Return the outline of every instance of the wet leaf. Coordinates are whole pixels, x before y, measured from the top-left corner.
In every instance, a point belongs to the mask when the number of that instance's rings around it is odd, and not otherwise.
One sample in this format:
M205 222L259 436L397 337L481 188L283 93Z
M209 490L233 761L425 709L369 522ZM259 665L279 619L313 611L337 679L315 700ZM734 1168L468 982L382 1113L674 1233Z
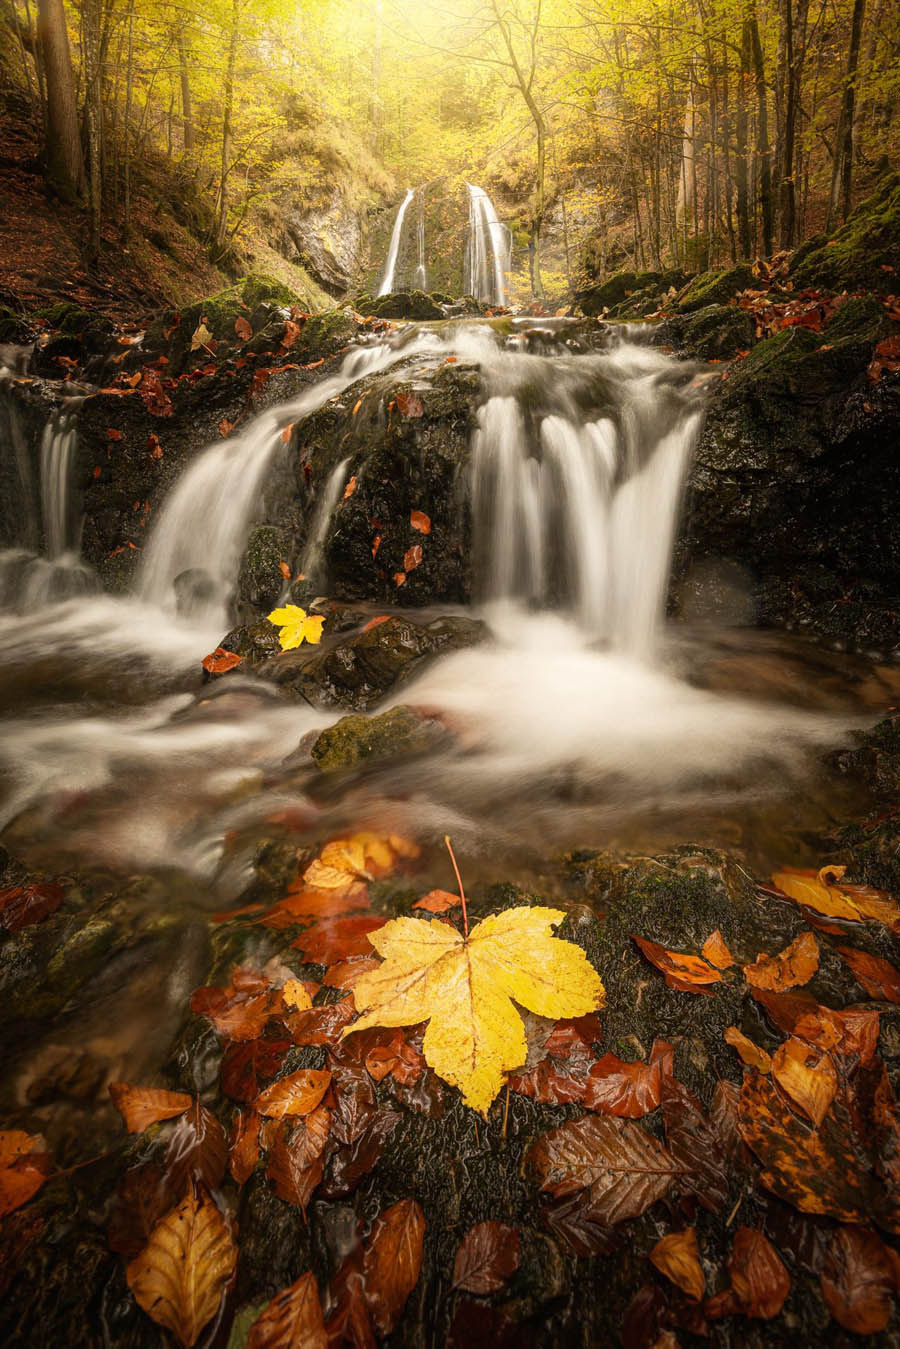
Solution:
M709 1211L718 1212L725 1207L729 1191L729 1176L725 1156L714 1127L697 1098L683 1085L666 1075L661 1081L660 1100L665 1127L666 1143L670 1154L680 1171L679 1184L682 1189L694 1195L701 1205Z
M424 412L424 408L420 398L414 393L405 393L401 392L396 395L396 405L402 416L409 418L418 418L422 416Z
M383 1336L389 1335L397 1325L407 1300L418 1280L423 1258L425 1219L419 1204L414 1199L404 1199L386 1209L378 1218L365 1248L363 1259L365 1294L376 1330Z
M844 946L836 946L837 950L850 968L857 980L872 998L885 1000L900 1005L900 972L888 961L860 950Z
M379 961L374 957L357 957L331 966L327 971L323 982L326 986L344 990L351 990L362 975L379 967Z
M819 949L813 932L802 932L784 951L775 956L759 955L754 964L743 966L746 981L754 987L779 992L800 986L808 982L819 967Z
M422 1047L427 1062L441 1078L462 1090L465 1103L485 1114L503 1084L504 1074L524 1064L527 1048L523 1025L511 999L542 1016L576 1016L601 1006L604 995L602 983L579 947L551 936L551 928L563 920L564 912L540 907L520 907L486 918L465 937L441 920L394 919L369 935L372 946L385 958L381 968L360 978L352 993L362 1018L344 1034L370 1026L404 1026L429 1021Z
M879 1237L871 1230L854 1226L843 1226L831 1235L821 1276L822 1293L828 1309L841 1326L856 1334L865 1335L878 1333L886 1327L891 1316L896 1289L894 1269L890 1255Z
M262 980L260 986L263 991L237 988L234 983L224 990L213 986L202 987L193 993L190 1004L192 1011L209 1019L219 1034L229 1039L247 1041L259 1038L270 1017L278 1014L282 1009L280 991L266 988L267 981Z
M20 1130L0 1131L0 1218L23 1205L43 1186L52 1168L52 1160L42 1139Z
M314 1274L310 1271L303 1275L293 1284L276 1295L250 1329L247 1349L327 1349L329 1341L326 1334L318 1288Z
M229 1172L238 1185L242 1185L247 1181L254 1170L260 1155L260 1132L262 1119L254 1110L244 1113L239 1112L228 1162Z
M411 547L404 553L403 564L404 571L407 575L418 567L421 563L423 559L423 551L421 545L416 544Z
M673 952L650 940L632 936L634 941L648 961L660 970L669 986L676 990L694 993L713 993L708 986L722 981L722 973L700 956Z
M838 1081L836 1071L829 1054L820 1052L797 1038L792 1037L781 1045L772 1058L772 1075L783 1090L817 1126L821 1124L837 1091Z
M761 1184L803 1212L825 1214L846 1222L862 1221L870 1201L870 1188L864 1179L867 1162L859 1157L853 1142L842 1122L832 1115L825 1119L819 1131L797 1116L771 1079L750 1069L746 1074L740 1101L740 1129L743 1140L762 1162Z
M225 1173L227 1161L227 1144L222 1126L213 1114L195 1100L188 1111L178 1120L171 1135L165 1161L167 1178L177 1192L182 1193L192 1179L201 1182L211 1191L217 1188Z
M284 1038L275 1040L258 1039L230 1044L224 1054L220 1069L220 1082L223 1092L233 1100L250 1104L259 1094L260 1086L276 1075L291 1044L290 1040Z
M754 998L761 1003L780 1029L823 1050L831 1050L844 1055L857 1054L863 1064L871 1062L876 1052L879 1030L879 1013L867 1008L848 1008L839 1012L820 1004L808 994L796 991L777 993L761 990L752 990Z
M616 1118L591 1115L567 1123L539 1137L526 1154L528 1162L539 1178L541 1189L559 1197L589 1187L596 1220L607 1226L638 1216L667 1193L679 1169L669 1151L637 1123Z
M706 1281L700 1262L696 1231L692 1226L680 1232L671 1233L659 1240L648 1254L654 1266L690 1297L698 1301L702 1299L706 1290Z
M900 929L900 908L888 893L865 885L844 882L842 876L840 885L826 883L822 878L823 872L791 868L786 868L772 877L773 884L791 898L825 916L858 922L868 919L881 922L895 931Z
M565 1249L582 1258L591 1258L598 1255L608 1255L616 1249L618 1239L615 1231L605 1224L593 1204L590 1189L585 1189L545 1204L539 1211L543 1223Z
M301 951L307 961L327 965L354 957L371 955L372 947L369 935L384 926L382 918L372 915L359 915L320 923L304 932L294 941L293 946Z
M310 994L302 981L295 979L290 979L281 987L282 999L286 1007L293 1011L309 1010L312 1006Z
M261 1093L255 1103L255 1109L261 1114L280 1119L286 1116L302 1116L311 1113L321 1101L331 1081L331 1073L326 1070L304 1069L281 1078Z
M307 615L306 611L298 606L291 604L276 609L267 614L268 621L279 628L279 639L282 650L296 649L305 643L320 644L324 617Z
M415 910L421 910L433 914L438 914L446 912L453 908L461 905L460 896L438 889L429 892L411 906Z
M215 651L203 658L201 665L210 674L222 674L234 668L241 663L243 658L235 653L226 651L220 645Z
M346 485L342 496L342 500L346 500L350 498L355 494L357 486L357 476L352 474Z
M217 1206L206 1196L190 1194L155 1226L145 1251L128 1265L126 1273L128 1283L138 1303L153 1320L170 1330L184 1347L193 1346L204 1328L217 1312L224 1288L235 1266L237 1253L227 1225Z
M117 1082L109 1084L109 1092L115 1106L122 1116L129 1133L140 1133L152 1124L182 1115L192 1104L193 1098L187 1094Z
M410 523L413 529L425 535L430 534L432 525L430 517L425 513L419 510L412 510L410 514Z
M301 325L294 321L290 320L286 320L283 334L281 340L281 347L286 350L290 349L295 345L301 330Z
M572 1102L583 1103L588 1080L588 1074L593 1062L592 1057L572 1063L548 1056L544 1058L532 1069L525 1073L511 1074L508 1078L508 1084L512 1090L545 1104L560 1104Z
M590 1070L583 1099L585 1106L600 1113L631 1118L640 1118L659 1107L662 1075L671 1075L673 1068L673 1045L658 1039L652 1047L648 1064L622 1061L612 1054L605 1054Z
M244 316L239 316L235 321L233 329L242 342L248 342L252 336L252 328L248 320Z
M702 956L718 969L723 970L731 967L736 963L734 958L726 944L720 930L716 929L707 939L701 949Z
M8 932L16 932L27 926L41 922L57 910L66 896L62 887L54 883L31 882L0 890L0 924Z
M735 1048L741 1059L746 1065L756 1068L763 1073L771 1072L772 1059L769 1053L755 1044L735 1026L729 1026L723 1033L723 1038Z
M192 352L202 349L212 352L215 348L211 345L213 341L213 336L202 319L192 335L190 350Z
M267 1173L274 1183L276 1196L305 1210L312 1195L322 1178L324 1170L323 1153L331 1128L331 1111L321 1104L301 1122L295 1124L289 1133L290 1126L282 1122L276 1141L270 1150Z
M481 1295L493 1293L501 1289L519 1266L520 1242L517 1229L493 1220L478 1223L471 1228L459 1246L455 1255L451 1288Z
M731 1288L726 1292L708 1300L704 1309L708 1317L713 1318L738 1312L755 1319L771 1319L780 1313L790 1290L790 1277L778 1254L762 1232L748 1227L741 1227L735 1234L733 1247L729 1262Z

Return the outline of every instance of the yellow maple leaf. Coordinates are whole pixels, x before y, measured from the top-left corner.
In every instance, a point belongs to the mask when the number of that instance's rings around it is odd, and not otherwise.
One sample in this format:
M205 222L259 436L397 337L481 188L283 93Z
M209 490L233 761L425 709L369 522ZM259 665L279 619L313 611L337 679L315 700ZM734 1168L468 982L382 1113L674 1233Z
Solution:
M324 617L307 615L306 611L297 605L286 605L271 612L268 616L268 620L280 628L279 639L282 650L294 649L306 642L317 645L321 639Z
M462 1091L465 1103L484 1114L503 1085L504 1075L525 1064L527 1046L523 1023L511 999L539 1015L555 1018L580 1016L604 1005L603 984L579 947L551 935L552 928L564 919L564 912L543 907L520 907L486 918L465 938L446 922L400 917L369 934L369 940L384 960L379 969L363 974L352 991L362 1018L344 1031L344 1035L372 1026L399 1027L429 1020L422 1048L427 1062L439 1076Z

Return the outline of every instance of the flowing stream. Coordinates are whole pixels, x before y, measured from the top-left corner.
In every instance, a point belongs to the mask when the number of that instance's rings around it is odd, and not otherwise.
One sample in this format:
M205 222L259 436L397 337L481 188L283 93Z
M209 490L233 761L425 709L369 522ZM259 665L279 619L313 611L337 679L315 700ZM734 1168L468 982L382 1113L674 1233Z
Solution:
M526 321L498 332L482 321L425 325L347 354L342 369L193 459L162 504L134 596L86 595L51 604L48 596L0 619L0 688L12 713L0 727L0 819L15 850L47 865L66 859L127 873L135 869L190 878L195 902L239 903L250 878L252 856L274 819L290 818L309 839L367 825L429 840L450 832L475 854L536 857L559 845L712 839L739 826L760 856L789 791L799 820L804 798L818 823L828 816L810 765L824 746L836 746L864 707L834 676L826 699L821 674L774 638L762 650L758 633L700 634L668 629L663 620L671 550L685 475L703 414L707 372L612 331L602 350L578 349L561 320ZM322 793L299 745L338 716L281 700L271 686L238 674L201 690L197 665L228 630L230 595L269 473L284 447L282 429L332 400L350 419L362 379L428 381L449 357L478 371L483 393L474 412L470 467L476 612L489 622L490 640L441 659L388 701L419 706L449 731L428 757L384 767L339 793ZM341 458L312 508L304 564L327 595L322 553L350 466ZM72 548L76 516L57 498L71 427L59 425L46 455L49 548ZM761 672L749 699L716 674L748 651ZM177 582L201 569L212 581L194 606L177 608ZM786 661L809 708L786 705L774 694Z

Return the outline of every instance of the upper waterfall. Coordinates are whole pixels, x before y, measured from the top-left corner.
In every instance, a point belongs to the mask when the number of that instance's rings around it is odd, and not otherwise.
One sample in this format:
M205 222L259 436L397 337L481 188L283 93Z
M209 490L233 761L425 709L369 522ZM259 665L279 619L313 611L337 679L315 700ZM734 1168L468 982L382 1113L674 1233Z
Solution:
M506 277L510 264L510 236L508 228L499 221L495 207L486 192L480 187L467 183L469 198L469 234L466 251L464 290L486 304L506 305Z
M405 219L409 205L413 198L414 192L413 188L408 188L403 201L398 209L393 228L384 273L377 292L379 296L387 294L393 290L398 257L402 238Z

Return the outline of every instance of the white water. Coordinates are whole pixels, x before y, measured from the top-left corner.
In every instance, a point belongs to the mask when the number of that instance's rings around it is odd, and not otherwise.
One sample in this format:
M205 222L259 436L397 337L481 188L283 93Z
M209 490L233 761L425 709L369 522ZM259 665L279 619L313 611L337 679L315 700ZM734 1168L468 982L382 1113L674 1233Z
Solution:
M506 276L510 263L510 236L507 227L500 222L493 204L482 188L466 183L469 196L469 235L467 247L464 286L466 293L485 303L503 306L506 302Z
M212 583L204 615L207 621L216 617L223 629L227 626L227 605L236 580L247 537L259 509L262 486L268 469L279 451L285 449L282 428L314 412L364 375L371 373L397 359L397 353L384 343L366 348L356 348L347 355L339 372L311 386L295 399L255 418L243 433L210 446L188 467L163 505L148 543L139 578L139 594L145 602L169 609L175 608L174 581L182 573L194 570L205 573Z
M344 458L333 470L322 492L313 517L308 541L302 558L301 569L305 577L311 580L317 579L321 570L324 547L332 517L347 481L347 467L350 459Z
M427 274L425 248L425 189L421 188L417 197L416 239L417 243L417 266L415 274L415 287L423 291L427 290Z
M71 478L72 465L77 442L77 433L71 415L56 415L46 425L42 436L40 460L42 512L47 556L53 561L68 553L77 553L80 545L81 520L74 520Z
M410 203L414 195L413 189L409 188L398 210L393 227L386 264L383 276L377 292L378 296L388 294L393 290L396 267L402 238L405 217Z

